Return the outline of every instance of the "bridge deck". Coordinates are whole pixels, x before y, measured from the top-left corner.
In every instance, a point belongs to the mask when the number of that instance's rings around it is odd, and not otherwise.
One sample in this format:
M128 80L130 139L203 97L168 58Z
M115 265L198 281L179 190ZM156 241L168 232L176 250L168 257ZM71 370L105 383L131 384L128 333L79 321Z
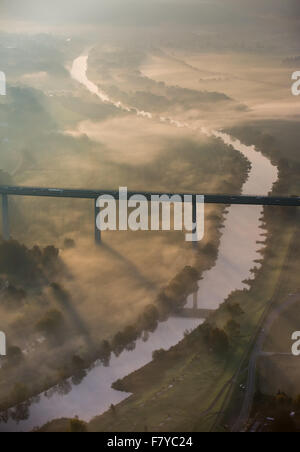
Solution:
M0 195L24 196L39 197L69 198L84 199L96 199L101 195L110 195L119 200L119 191L113 190L92 190L70 189L53 188L31 187L5 186L0 186ZM235 205L255 205L288 206L300 206L300 196L280 197L238 195L214 194L204 194L205 203L209 203ZM139 192L128 192L128 198L136 194L145 196L148 201L151 201L152 196L156 195L160 196L167 193L147 192ZM197 195L190 193L169 193L168 196L178 195L182 197L186 195Z

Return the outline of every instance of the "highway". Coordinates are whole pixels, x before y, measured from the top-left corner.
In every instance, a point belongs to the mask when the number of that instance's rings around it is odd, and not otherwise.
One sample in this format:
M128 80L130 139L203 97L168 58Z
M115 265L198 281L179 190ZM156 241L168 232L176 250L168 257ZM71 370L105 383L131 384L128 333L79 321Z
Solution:
M110 195L119 200L119 190L105 190L101 189L97 190L75 189L59 188L28 187L21 186L0 186L0 195L22 196L39 197L69 198L84 199L96 199L102 195ZM210 194L204 194L205 203L211 204L242 205L259 205L282 206L300 206L300 196L280 197L274 197L242 195ZM165 193L136 191L132 192L128 191L128 198L136 194L143 195L150 202L153 196L157 196L166 195L170 196L178 195L182 198L187 195L192 195L196 196L198 194L192 193Z

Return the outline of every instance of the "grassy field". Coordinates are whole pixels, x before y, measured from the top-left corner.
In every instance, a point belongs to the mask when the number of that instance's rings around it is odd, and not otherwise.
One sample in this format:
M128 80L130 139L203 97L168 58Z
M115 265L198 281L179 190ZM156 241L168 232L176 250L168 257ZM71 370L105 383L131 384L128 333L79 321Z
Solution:
M240 327L240 337L232 338L229 353L222 356L216 354L207 347L200 328L187 337L179 344L164 355L162 359L154 361L144 368L125 378L122 382L123 389L133 393L130 398L101 416L92 420L87 427L91 431L207 431L213 428L218 430L235 416L243 396L238 385L244 382L246 374L241 372L236 388L228 403L224 406L230 387L229 383L246 355L256 328L269 300L275 297L279 301L283 299L291 289L291 280L287 278L290 268L286 264L288 251L295 232L295 223L282 219L281 224L273 223L272 234L268 239L272 252L266 251L266 258L249 291L237 292L230 297L231 303L239 303L244 313L238 320ZM232 316L225 303L208 321L222 328ZM216 415L221 408L226 410L226 415L221 421L221 425L215 426ZM280 233L281 227L285 227L284 240L278 240L276 235ZM61 424L57 421L44 428L56 430Z
M261 392L266 395L276 395L278 391L282 391L290 397L295 398L300 394L300 376L299 357L291 356L275 356L264 356L260 357L258 365L258 387Z
M238 193L249 169L239 154L215 140L203 136L196 130L203 125L217 126L234 123L252 114L260 116L254 108L263 93L267 103L267 112L274 109L274 89L259 81L279 63L277 59L264 63L264 58L245 58L242 71L238 71L242 56L188 55L186 61L165 55L141 57L137 54L127 55L124 49L112 52L98 46L90 54L89 76L114 98L143 109L149 109L157 115L174 115L175 119L187 121L191 126L179 130L157 121L150 122L99 103L97 99L71 80L64 67L65 54L60 57L57 70L42 75L35 68L28 70L19 64L18 77L21 73L24 85L8 87L7 106L0 105L0 121L10 124L6 132L8 141L3 148L3 169L15 169L14 180L16 184L94 187L100 185L109 188L121 185L137 190L145 188L166 191L230 192ZM267 302L276 295L279 302L297 283L294 275L284 285L278 286L285 268L288 249L293 236L293 224L280 209L265 209L264 219L269 231L266 251L262 251L263 267L254 271L256 277L249 291L240 291L231 295L229 302L239 304L244 312L237 320L240 330L238 337L230 337L230 352L222 356L213 352L204 340L203 332L200 328L159 359L124 379L123 386L134 396L89 424L91 430L125 431L138 430L208 430L215 426L215 413L224 407L232 378L246 354ZM133 322L132 312L138 315L154 298L160 288L193 259L192 250L183 244L179 235L123 234L117 235L105 234L103 249L95 251L82 237L91 236L90 207L64 203L58 210L56 205L28 200L18 206L20 215L13 222L14 233L21 241L33 245L35 241L62 244L66 236L76 240L76 249L62 251L62 257L72 277L63 282L72 295L72 305L96 342L111 338L120 329ZM297 126L293 126L292 152L285 157L285 149L278 154L275 149L281 149L291 135L291 129L279 121L265 124L258 120L254 128L237 130L232 134L251 144L255 143L280 166L281 176L277 193L294 193L299 189L289 164L297 161ZM223 217L221 208L208 209L205 239L199 250L197 265L200 272L210 267L215 260L205 252L205 245L213 246L216 252ZM76 341L74 347L59 359L55 356L55 369L49 353L39 353L46 356L53 382L66 375L69 358L78 348ZM233 315L225 304L208 321L212 325L223 330ZM7 381L17 384L23 373L17 367L18 379L1 372L0 391L6 397ZM31 323L31 298L20 314L22 323ZM283 84L288 71L284 67L276 72L276 84ZM29 381L30 394L40 385L40 377ZM7 323L7 328L13 330L9 316L3 308L0 315ZM216 59L220 64L211 80L207 78L206 69L216 69ZM12 150L23 157L16 165L10 158ZM249 68L254 67L253 80L243 80ZM42 366L31 356L25 363L34 362L31 371ZM279 102L285 99L285 90L281 89L275 100ZM80 354L85 359L87 350L81 346ZM63 79L62 90L53 89ZM294 98L284 107L290 110ZM26 118L18 113L26 108ZM193 67L198 59L202 68ZM218 76L218 91L214 90ZM260 126L264 129L261 134L257 130ZM167 71L161 76L161 67ZM24 343L15 344L24 349ZM278 109L280 115L286 112Z
M242 369L235 389L227 401L228 394L226 384L233 376L248 352L251 341L269 300L281 303L289 293L298 290L297 278L299 266L296 237L299 224L299 218L295 211L286 212L279 208L265 208L264 217L269 233L266 242L267 248L261 253L264 259L261 269L256 272L256 277L249 290L231 294L230 301L239 303L245 314L238 320L240 325L240 338L232 341L229 355L222 359L213 355L202 342L200 333L196 332L191 335L195 348L191 347L188 338L168 353L160 364L153 362L124 380L125 389L135 394L112 412L106 413L90 422L89 427L92 431L117 431L121 428L127 431L140 430L143 426L152 431L159 429L165 431L187 430L206 431L212 428L219 429L225 424L229 424L238 412L243 395L238 385L245 383L246 373ZM292 167L279 165L281 178L274 191L281 193L282 179L288 177L289 192L293 192L298 189L298 182ZM208 320L222 328L230 318L225 304ZM218 420L221 425L216 425L216 419L214 415L220 408L225 409L225 416ZM290 337L290 328L285 336ZM184 351L180 358L180 349ZM174 355L175 364L171 362Z
M232 295L231 301L238 302L245 313L238 320L240 327L240 336L232 339L229 353L222 356L216 354L207 347L200 328L188 336L179 344L166 353L162 359L152 361L150 364L125 378L122 382L123 389L133 393L131 397L103 415L92 420L88 425L88 431L108 431L112 432L125 431L208 431L213 428L218 430L234 416L244 394L237 388L228 404L224 407L230 387L230 382L248 351L251 340L268 301L275 296L279 296L278 287L290 242L294 237L294 228L291 226L283 242L277 240L277 247L273 246L271 255L266 259L249 292L239 292ZM208 321L222 328L231 316L225 303ZM60 428L67 428L68 424L65 420L52 423L44 427L45 431L56 431ZM216 414L222 409L226 408L226 415L219 426L215 426ZM284 296L289 291L289 286L281 285L280 296ZM242 372L236 387L244 381L246 374Z
M267 352L276 353L291 353L292 335L295 331L299 331L300 327L300 306L296 304L285 311L281 314L279 318L275 321L267 337L263 347L263 351Z
M117 407L115 412L109 412L95 419L88 426L93 431L138 431L146 425L150 431L207 431L214 425L215 419L214 414L221 408L227 393L226 389L217 400L220 391L233 376L240 364L249 346L250 340L254 333L268 301L273 297L278 295L277 289L290 241L293 237L294 231L292 227L283 242L277 241L277 247L272 247L272 257L267 258L263 266L249 292L242 292L234 294L231 299L239 303L245 314L239 320L241 332L239 337L232 341L229 355L222 358L214 355L203 342L199 331L192 334L193 339L187 339L167 354L161 362L157 363L153 362L144 368L124 380L125 389L135 393L132 397ZM225 304L208 320L223 328L230 317ZM208 413L203 414L215 400L216 402ZM289 289L281 287L282 297Z
M18 347L23 354L21 363L8 369L0 369L0 407L4 409L15 403L14 388L20 383L26 386L23 399L47 389L72 374L71 362L75 354L80 356L87 368L104 340L113 342L115 335L129 326L134 326L149 304L155 304L159 292L187 265L195 265L200 273L214 265L226 206L208 206L206 210L206 234L196 255L191 245L186 243L182 232L104 232L102 247L94 247L94 207L87 201L20 198L10 201L10 224L13 238L29 247L53 245L57 246L65 270L54 276L50 282L59 283L68 294L69 306L61 306L48 288L28 289L25 302L16 310L5 300L0 303L1 330L6 331L10 347ZM123 185L133 190L149 190L167 192L228 192L239 193L249 170L248 162L238 153L215 138L209 138L197 131L181 130L156 121L148 121L104 104L71 79L65 65L74 55L71 51L66 56L64 44L44 37L59 55L58 67L42 74L27 66L22 59L14 60L12 71L22 75L23 84L9 79L6 98L0 101L0 124L7 124L3 130L6 140L1 149L1 168L11 175L8 183L4 172L0 174L0 183L35 186L97 188L116 188ZM63 315L66 327L64 340L55 344L47 337L38 345L36 326L42 317L55 308ZM39 38L34 37L22 43L22 49L32 55L32 47L40 45ZM65 239L72 239L75 246L70 249L64 246ZM23 289L22 281L16 280L16 287ZM6 279L6 271L0 277Z
M299 357L292 356L291 348L293 343L292 338L293 333L300 330L300 308L298 304L295 304L288 308L276 319L269 332L263 345L263 351L267 353L274 353L274 355L264 356L260 357L258 365L258 389L263 394L274 396L279 390L284 392L290 397L296 397L300 392L300 385L299 381L300 377ZM293 259L289 264L287 279L289 280L289 287L293 288L299 288L296 276L296 271L299 266L299 250L296 244L293 255ZM293 286L291 280L295 280ZM294 268L290 268L292 264Z

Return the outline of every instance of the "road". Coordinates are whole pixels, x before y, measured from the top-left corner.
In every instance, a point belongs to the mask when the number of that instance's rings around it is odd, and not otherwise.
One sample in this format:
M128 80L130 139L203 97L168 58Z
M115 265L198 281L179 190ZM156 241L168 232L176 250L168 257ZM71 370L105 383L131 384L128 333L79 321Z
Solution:
M101 195L110 195L119 200L119 190L92 190L76 189L56 188L5 186L0 186L0 194L5 195L43 197L92 199L96 199ZM288 206L300 206L300 196L282 197L254 196L242 195L210 194L204 194L205 203L233 205L255 205ZM174 196L175 193L140 192L136 191L137 192L128 192L127 196L130 197L137 194L142 195L149 201L151 201L152 196L159 196L163 195ZM187 195L192 195L192 193L176 193L182 198Z
M289 296L286 302L275 308L271 311L265 320L258 336L251 355L248 369L247 388L241 412L239 417L232 430L234 432L240 432L246 424L250 416L252 406L256 388L256 379L257 361L262 352L262 347L273 324L280 315L291 306L300 301L300 292Z

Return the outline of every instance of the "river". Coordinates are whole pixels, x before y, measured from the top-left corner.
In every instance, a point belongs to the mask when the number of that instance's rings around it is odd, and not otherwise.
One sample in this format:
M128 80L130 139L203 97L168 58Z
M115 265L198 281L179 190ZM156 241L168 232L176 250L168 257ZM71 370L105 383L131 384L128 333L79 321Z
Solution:
M151 361L153 351L162 348L167 349L176 344L182 339L185 331L193 329L202 323L200 319L170 318L166 322L160 323L156 331L151 334L146 342L141 339L137 341L135 349L131 351L125 351L118 357L112 356L109 367L104 367L101 363L97 363L80 384L72 387L71 391L65 395L55 393L51 396L41 395L38 402L32 403L29 409L29 419L17 423L11 419L7 424L0 423L0 431L6 432L29 431L46 423L56 418L79 416L83 420L88 421L95 416L104 412L113 404L117 404L129 396L128 394L113 390L110 385L115 381L142 367ZM233 290L246 287L243 281L251 276L250 270L256 265L254 261L262 256L258 252L261 246L257 244L263 232L260 218L262 214L262 206L231 206L228 210L220 246L218 259L214 268L204 274L204 279L200 282L197 297L199 307L216 309ZM210 134L218 137L244 155L251 162L251 169L248 180L243 187L243 194L251 194L268 195L278 177L277 168L265 157L252 146L247 146L225 134L213 130ZM88 56L84 55L74 61L71 71L72 78L83 85L103 102L112 104L116 107L128 112L133 112L147 120L153 120L152 114L137 109L112 100L93 83L87 78ZM169 118L160 117L159 120L178 127L187 127L193 129L188 124ZM192 305L193 295L187 301L187 306Z

